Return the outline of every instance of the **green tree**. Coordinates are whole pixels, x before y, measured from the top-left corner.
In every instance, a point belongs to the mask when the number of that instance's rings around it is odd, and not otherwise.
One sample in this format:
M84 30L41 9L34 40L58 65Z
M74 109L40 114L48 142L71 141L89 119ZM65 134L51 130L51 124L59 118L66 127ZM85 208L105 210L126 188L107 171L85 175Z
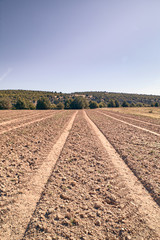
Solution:
M16 103L15 106L16 109L27 109L26 101L23 99L19 98Z
M100 102L99 104L99 108L103 108L107 106L106 105L104 102Z
M56 109L56 104L52 103L54 104L51 104L51 109Z
M159 105L159 103L157 101L155 104L155 107L158 107Z
M90 101L89 106L89 108L94 109L99 107L97 102L94 101Z
M135 103L132 102L130 105L130 107L136 107Z
M76 97L71 104L71 108L74 109L81 109L88 108L88 102L85 98L81 97Z
M123 107L129 107L129 104L125 101L123 101L122 106Z
M143 107L143 104L140 102L139 101L136 105L136 107Z
M12 107L11 101L8 99L4 98L0 98L0 109L11 109Z
M115 107L116 105L115 106L115 101L111 99L108 104L108 107Z
M115 100L115 107L120 107L120 104L118 100Z
M56 107L58 108L56 109L64 109L64 104L61 102L59 102Z
M43 97L37 101L36 109L42 110L43 108L43 110L47 109L51 109L51 104L48 98Z
M65 109L70 109L71 105L71 104L73 101L73 99L71 98L67 99L66 98L65 105Z
M28 108L31 110L35 110L36 109L35 105L31 102L28 103Z

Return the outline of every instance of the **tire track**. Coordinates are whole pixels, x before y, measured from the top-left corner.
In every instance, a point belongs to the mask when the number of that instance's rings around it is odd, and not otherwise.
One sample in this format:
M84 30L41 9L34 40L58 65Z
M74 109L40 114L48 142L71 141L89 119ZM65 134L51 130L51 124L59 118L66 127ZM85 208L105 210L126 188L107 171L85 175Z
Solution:
M44 187L50 175L55 164L58 159L66 141L73 124L75 118L77 114L77 110L71 118L67 126L61 135L56 143L53 147L46 160L37 171L34 176L30 181L27 188L23 194L17 197L17 200L14 202L10 211L10 219L6 227L6 225L2 226L2 229L0 235L0 239L3 240L9 239L12 240L18 240L22 238L24 234L25 230L34 211L37 203L40 197Z
M0 134L3 134L16 129L19 128L29 125L33 123L38 122L44 120L48 118L50 118L54 115L53 114L46 117L43 117L36 120L35 120L22 124L21 125L12 127L5 130L0 131Z
M114 117L104 113L97 111L99 113L106 116L111 118L115 120L123 123L128 125L139 129L144 131L148 132L157 136L160 136L160 134L157 133L149 130L145 128L143 128L133 124L127 122Z
M119 173L124 180L124 183L129 187L131 195L137 204L138 207L140 212L148 224L158 235L160 238L160 224L159 226L160 218L160 210L158 206L154 201L148 192L143 186L137 178L125 163L120 157L116 151L108 141L104 135L87 115L84 111L85 118L87 121L89 125L95 132L97 136L100 140L102 144L107 151L109 155L112 162Z

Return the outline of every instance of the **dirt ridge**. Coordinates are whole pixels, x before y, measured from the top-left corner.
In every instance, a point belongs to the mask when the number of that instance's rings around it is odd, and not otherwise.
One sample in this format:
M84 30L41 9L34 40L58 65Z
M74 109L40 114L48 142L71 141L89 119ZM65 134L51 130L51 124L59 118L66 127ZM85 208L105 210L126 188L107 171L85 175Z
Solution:
M135 201L136 202L140 212L150 227L160 236L160 228L159 224L160 220L160 210L158 206L152 198L148 192L143 186L137 178L125 163L120 157L119 155L106 138L103 134L93 122L87 115L85 111L84 110L84 115L89 125L95 132L97 136L100 140L104 147L107 151L115 167L121 176L124 180L124 183L128 186Z
M134 118L125 116L124 115L120 115L120 114L116 112L117 113L113 112L109 112L109 113L117 116L118 118L118 116L121 117L132 120L136 121L150 125L151 125L155 126L160 127L160 125L158 124L156 124L144 121Z
M54 115L48 115L50 116L40 118L26 123L20 124L22 125L12 127L7 129L7 130L0 131L0 134L4 134L5 133L16 129L19 128L29 125L33 123L38 122L44 120L48 118L50 118Z
M157 133L149 130L135 125L124 121L109 115L101 112L97 111L99 113L106 116L118 121L124 123L128 125L139 129L153 134L157 136L160 136L160 134Z
M77 114L77 110L76 112L74 112L67 126L53 147L47 158L43 163L41 167L39 168L34 176L30 181L27 188L23 194L18 196L14 204L13 202L12 208L10 212L10 220L7 224L2 226L0 234L0 239L3 240L9 239L12 240L18 240L22 238L29 221L35 209L37 201L38 201L45 185L50 175L55 164L59 157L71 129L75 118Z

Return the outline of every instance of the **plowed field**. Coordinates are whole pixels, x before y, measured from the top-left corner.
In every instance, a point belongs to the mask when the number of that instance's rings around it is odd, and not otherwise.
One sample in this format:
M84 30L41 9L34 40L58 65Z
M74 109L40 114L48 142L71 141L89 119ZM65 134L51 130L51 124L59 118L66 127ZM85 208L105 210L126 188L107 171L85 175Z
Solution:
M0 239L11 240L21 239L26 240L34 239L41 240L68 239L75 240L80 239L84 240L121 239L125 240L134 239L140 240L153 239L160 240L160 230L159 226L160 218L159 199L160 175L160 137L154 133L159 134L159 123L149 118L131 116L104 110L84 110L74 111L69 110L65 111L0 111L0 212Z

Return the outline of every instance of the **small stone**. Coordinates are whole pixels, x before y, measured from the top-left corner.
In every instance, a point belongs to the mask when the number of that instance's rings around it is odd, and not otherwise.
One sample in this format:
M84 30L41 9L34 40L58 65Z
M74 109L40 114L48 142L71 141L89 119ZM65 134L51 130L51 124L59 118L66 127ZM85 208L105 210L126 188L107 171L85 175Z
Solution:
M62 221L62 225L67 226L69 226L69 222L65 219Z
M69 200L69 197L67 195L61 194L60 193L60 198L64 200Z
M131 240L132 239L130 235L127 235L125 239L126 240Z
M97 209L101 208L101 203L97 201L96 203L95 201L94 208Z
M82 212L80 215L80 218L84 218L84 214Z
M71 184L73 187L77 184L73 181L72 180Z
M96 226L101 226L101 224L100 220L97 220L95 223Z
M59 220L63 218L63 216L61 214L57 213L55 217L55 220Z
M48 236L47 235L46 240L52 240L52 237Z
M99 211L97 211L97 216L100 217L101 216L101 212Z
M65 218L66 218L70 220L72 216L71 213L67 213L66 215L65 213Z
M49 208L48 210L48 214L50 214L54 212L55 211L54 208Z

